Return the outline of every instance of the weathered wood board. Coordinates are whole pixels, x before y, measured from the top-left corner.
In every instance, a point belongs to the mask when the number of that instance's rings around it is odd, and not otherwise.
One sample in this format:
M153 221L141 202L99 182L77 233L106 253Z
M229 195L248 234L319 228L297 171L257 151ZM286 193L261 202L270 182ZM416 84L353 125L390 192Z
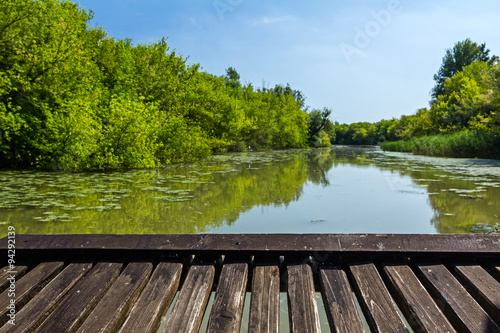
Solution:
M291 332L364 332L369 324L371 331L384 332L467 332L500 332L500 235L257 235L212 235L16 235L16 257L20 258L14 285L0 281L0 332L146 332L185 332L238 332L248 320L248 332L278 332L281 324L288 321ZM281 303L289 315L280 317L280 293L286 293L288 301ZM327 319L320 322L318 303L322 298ZM5 238L0 241L0 250L7 259L7 243ZM10 278L9 267L0 268L0 278ZM10 321L13 312L17 321L15 326ZM16 304L14 309L8 308L12 301ZM243 309L249 296L248 309Z

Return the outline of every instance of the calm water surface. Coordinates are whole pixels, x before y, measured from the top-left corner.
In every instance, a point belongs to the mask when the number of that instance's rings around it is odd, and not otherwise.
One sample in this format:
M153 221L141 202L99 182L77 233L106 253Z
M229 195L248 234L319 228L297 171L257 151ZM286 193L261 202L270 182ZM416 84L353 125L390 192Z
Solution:
M500 160L430 158L399 153L385 153L377 147L352 147L338 146L324 149L232 154L213 157L203 162L174 165L163 169L102 173L62 173L31 171L0 171L0 228L2 238L7 232L7 226L13 225L18 233L160 233L411 233L459 233L500 231Z

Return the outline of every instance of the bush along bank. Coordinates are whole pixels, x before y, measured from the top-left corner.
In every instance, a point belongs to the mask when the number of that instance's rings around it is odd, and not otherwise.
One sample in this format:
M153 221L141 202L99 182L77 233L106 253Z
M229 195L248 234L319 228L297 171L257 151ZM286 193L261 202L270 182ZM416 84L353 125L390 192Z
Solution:
M384 142L380 144L381 148L385 151L406 152L410 152L414 154L444 157L471 158L485 158L500 159L500 135L492 132L490 133L479 131L474 131L464 130L466 131L457 132L449 134L424 136L412 138L408 140L402 141Z
M66 170L134 168L149 168L174 162L205 157L213 153L232 151L286 149L329 144L329 110L308 110L301 92L286 85L256 88L251 83L241 84L239 72L229 66L225 75L215 75L205 72L199 64L188 64L186 58L169 49L165 39L147 44L135 44L129 39L117 39L107 35L103 28L89 24L94 15L70 0L6 0L0 2L1 23L0 36L1 47L0 62L0 168L35 168Z
M375 144L383 142L381 146L385 150L410 152L435 156L500 158L499 150L500 116L500 65L498 56L490 56L485 44L478 44L466 39L447 50L440 69L434 77L436 85L432 90L432 100L429 108L422 108L412 115L403 115L398 119L382 120L376 123L363 122L350 124L334 124L333 144Z

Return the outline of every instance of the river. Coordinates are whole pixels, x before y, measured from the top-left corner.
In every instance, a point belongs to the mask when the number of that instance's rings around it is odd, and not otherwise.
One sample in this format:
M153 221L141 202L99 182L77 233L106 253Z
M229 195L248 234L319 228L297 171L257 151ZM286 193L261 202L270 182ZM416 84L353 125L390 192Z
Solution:
M335 146L330 148L319 149L240 153L215 156L203 161L172 165L162 169L88 173L68 173L33 171L0 171L0 227L2 237L6 235L8 226L14 226L17 233L45 234L76 233L157 234L183 233L459 233L500 231L500 161L496 160L438 158L383 152L377 147L357 147Z

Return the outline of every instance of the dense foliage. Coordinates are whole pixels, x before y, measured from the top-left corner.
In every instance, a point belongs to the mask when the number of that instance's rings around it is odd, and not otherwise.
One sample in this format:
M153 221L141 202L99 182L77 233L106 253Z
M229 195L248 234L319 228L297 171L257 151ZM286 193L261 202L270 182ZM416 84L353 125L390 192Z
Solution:
M146 168L183 160L204 157L214 152L327 146L331 144L376 144L380 142L404 140L405 144L383 145L388 149L430 153L431 149L421 149L428 140L415 141L414 138L463 132L458 141L456 136L445 135L438 140L456 140L445 144L455 147L455 142L463 142L458 151L468 151L477 156L476 138L489 138L482 140L495 145L500 124L500 69L497 56L490 56L485 44L476 44L468 39L447 50L441 67L435 76L436 84L432 91L434 98L429 108L420 109L413 115L374 123L334 124L329 120L331 109L307 111L302 93L286 85L257 89L250 84L241 84L239 73L230 66L223 77L202 71L199 64L187 64L185 58L169 50L165 39L153 43L134 45L132 41L110 38L101 28L88 25L93 15L69 0L5 0L0 3L0 167L37 167L68 170L87 169ZM490 151L491 146L480 146Z
M334 141L335 137L335 133L333 130L333 124L330 120L329 117L332 111L327 108L322 109L324 110L314 110L309 113L309 139L308 144L312 147L323 147L330 146L332 141Z
M276 149L307 146L308 140L308 118L302 94L288 86L278 85L272 89L255 89L251 84L241 85L236 69L229 68L226 75L221 77L201 71L198 64L188 65L185 58L169 50L164 39L153 43L134 45L131 40L110 38L101 28L88 25L93 15L69 0L5 0L0 3L0 167L38 167L56 169L81 169L144 168L186 159L203 157L218 151L256 149Z
M477 60L456 70L455 74L444 80L442 91L432 102L430 108L419 109L414 115L408 116L404 115L398 119L384 120L374 123L334 124L335 139L334 143L343 144L375 144L388 141L401 141L397 143L383 143L381 147L388 150L405 151L438 156L473 157L489 157L500 158L499 143L500 115L498 111L500 107L500 66L495 55L487 61ZM488 53L484 44L480 46L467 40L456 45L453 51L447 50L446 60L451 53L455 59L464 59L470 50L468 46L475 45L485 57ZM447 62L445 59L439 72L442 73ZM461 54L461 49L465 54Z
M489 57L490 50L486 49L486 45L484 43L480 45L468 39L457 43L456 43L452 49L447 49L442 61L442 64L439 70L434 76L436 83L435 87L431 91L433 98L436 98L445 92L445 83L446 79L450 78L467 66L477 61L488 62L490 66L499 58L495 56Z

